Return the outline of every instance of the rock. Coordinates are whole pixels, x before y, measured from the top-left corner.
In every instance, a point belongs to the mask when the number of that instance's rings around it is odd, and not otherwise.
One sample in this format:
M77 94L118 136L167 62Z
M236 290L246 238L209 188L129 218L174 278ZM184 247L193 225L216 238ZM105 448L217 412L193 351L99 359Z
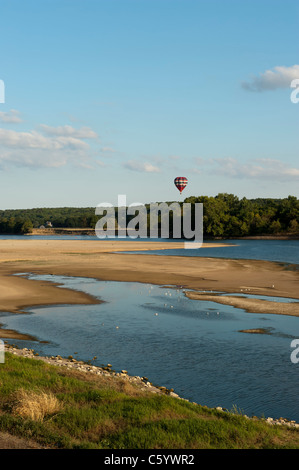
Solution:
M83 372L106 376L110 376L120 377L129 381L135 383L152 393L166 393L172 397L189 402L189 400L181 397L172 390L174 389L168 389L164 386L155 386L145 377L133 376L129 376L126 370L122 370L121 373L112 372L111 369L112 365L108 363L106 367L100 367L89 365L82 361L78 361L74 359L63 359L60 355L48 357L37 357L39 353L34 353L34 350L30 350L26 348L21 349L14 347L11 345L7 345L6 348L10 352L19 356L35 358L38 360L42 360L48 363L69 368L78 369ZM299 425L296 421L283 418L275 419L269 417L265 419L254 416L250 418L246 415L243 415L244 418L266 422L270 425L286 426L298 429ZM228 412L228 410L219 406L213 409L223 412ZM208 406L202 405L205 408L210 409Z

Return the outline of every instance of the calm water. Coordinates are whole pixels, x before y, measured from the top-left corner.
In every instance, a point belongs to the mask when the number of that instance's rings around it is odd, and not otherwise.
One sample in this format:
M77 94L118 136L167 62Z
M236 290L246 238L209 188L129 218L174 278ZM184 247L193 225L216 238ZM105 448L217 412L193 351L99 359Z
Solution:
M299 366L290 361L290 341L299 336L299 318L273 315L249 314L240 309L209 302L203 302L187 299L182 290L141 284L98 281L91 279L31 275L30 278L63 282L64 286L85 291L106 301L102 304L89 306L61 306L29 309L29 315L2 315L0 321L7 327L31 334L48 343L43 344L12 340L20 346L32 347L41 354L48 355L52 354L71 355L87 361L97 355L96 365L111 363L115 370L126 369L132 375L146 376L154 383L172 388L181 396L208 406L223 406L230 409L235 405L245 413L277 417L283 416L299 421L298 375ZM238 331L249 328L265 328L268 334L260 335L248 334Z
M127 369L130 375L147 376L153 383L174 389L179 395L201 404L209 406L223 406L230 409L235 405L249 415L284 417L299 421L299 364L293 364L290 359L292 339L299 338L299 318L275 315L248 313L242 310L219 304L188 299L180 289L142 284L98 281L93 279L30 275L30 278L62 282L65 287L84 291L106 301L100 305L77 306L60 306L29 309L27 315L14 315L2 313L0 320L6 327L30 334L47 343L28 342L14 340L10 341L23 347L32 347L41 354L67 356L71 354L79 359L89 360L96 356L95 365L111 363L115 370ZM198 256L230 257L252 259L267 259L289 263L299 263L299 241L237 241L229 242L240 245L229 248L219 248L196 250ZM268 334L249 334L240 332L241 329L264 328ZM191 250L178 250L189 256ZM173 250L162 253L173 255Z
M150 254L180 256L191 256L212 257L242 259L250 259L274 261L285 263L298 264L299 266L299 240L227 240L222 241L212 241L212 243L219 245L224 243L230 246L222 247L205 248L195 250L191 249L171 250L145 252L143 253Z
M210 241L217 247L200 249L187 249L139 252L146 254L168 255L173 256L190 256L213 257L241 259L256 259L281 262L284 263L299 264L299 240L225 240L217 241ZM70 235L54 236L22 236L0 235L0 239L18 239L27 240L38 239L81 240L93 240L104 244L106 240L100 240L95 236L74 236ZM171 243L179 241L175 239L132 239L128 237L125 241L130 241L134 242L143 241L151 242L160 241ZM216 246L224 243L230 246L227 247Z

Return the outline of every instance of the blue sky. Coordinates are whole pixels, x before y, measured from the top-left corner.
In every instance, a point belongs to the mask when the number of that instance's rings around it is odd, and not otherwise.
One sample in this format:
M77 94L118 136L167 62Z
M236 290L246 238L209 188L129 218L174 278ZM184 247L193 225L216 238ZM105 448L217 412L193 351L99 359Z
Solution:
M292 79L299 78L298 40L299 5L295 0L32 0L0 0L1 16L0 41L1 46L0 79L5 85L5 102L0 104L0 209L11 208L86 206L93 207L102 202L116 203L118 194L126 194L128 203L177 200L192 195L215 195L221 192L233 193L240 197L286 197L290 194L299 197L298 124L299 105L290 101ZM189 182L181 197L173 185L175 176L186 176Z

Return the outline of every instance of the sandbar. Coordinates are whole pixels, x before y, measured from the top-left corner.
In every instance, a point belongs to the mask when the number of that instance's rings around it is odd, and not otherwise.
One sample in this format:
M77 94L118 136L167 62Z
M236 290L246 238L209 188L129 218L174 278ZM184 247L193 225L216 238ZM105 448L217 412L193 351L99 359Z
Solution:
M270 314L274 313L278 314L285 315L299 316L299 302L297 301L286 303L288 302L279 302L262 299L253 298L249 297L229 296L226 295L208 294L197 292L192 292L190 291L185 294L189 299L197 300L210 301L226 305L230 305L234 307L239 308L251 313L255 313Z
M83 292L58 287L55 283L28 279L24 276L15 274L26 273L86 277L102 280L138 282L160 285L172 285L195 291L206 291L205 296L199 292L188 293L192 298L215 301L214 292L223 292L227 294L242 293L246 288L252 297L246 300L229 295L220 302L227 302L234 306L241 306L249 311L293 315L299 316L298 305L295 301L299 299L299 270L286 269L281 263L255 260L181 256L169 256L134 253L135 251L175 249L184 247L184 242L150 242L115 240L67 240L31 239L24 236L24 240L14 239L0 240L0 312L26 313L26 308L37 306L58 304L95 304L101 301ZM294 303L286 304L255 299L253 294L290 298L294 299ZM202 249L213 246L227 246L224 244L203 243Z

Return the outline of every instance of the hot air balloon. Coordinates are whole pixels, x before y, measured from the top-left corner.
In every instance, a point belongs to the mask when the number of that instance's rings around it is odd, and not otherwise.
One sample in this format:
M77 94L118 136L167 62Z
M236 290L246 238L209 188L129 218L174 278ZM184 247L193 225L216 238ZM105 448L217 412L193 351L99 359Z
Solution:
M176 177L174 181L174 183L177 188L180 192L181 193L187 185L188 183L188 181L186 177Z

